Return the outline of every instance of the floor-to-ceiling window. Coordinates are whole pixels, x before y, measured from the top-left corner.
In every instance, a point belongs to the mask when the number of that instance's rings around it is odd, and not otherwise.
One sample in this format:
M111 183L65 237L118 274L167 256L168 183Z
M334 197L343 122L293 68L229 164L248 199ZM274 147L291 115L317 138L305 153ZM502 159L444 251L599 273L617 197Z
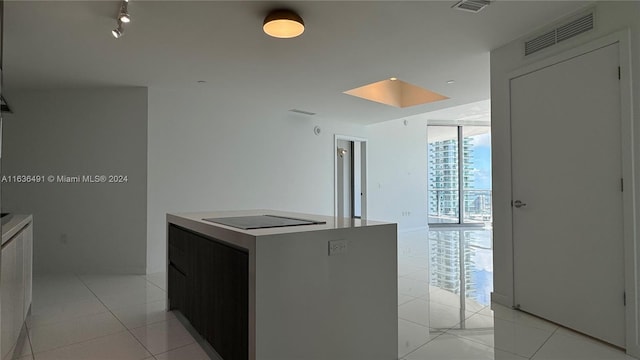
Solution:
M491 169L490 126L463 126L429 125L427 130L428 142L428 223L432 225L438 224L487 225L492 223L491 194Z

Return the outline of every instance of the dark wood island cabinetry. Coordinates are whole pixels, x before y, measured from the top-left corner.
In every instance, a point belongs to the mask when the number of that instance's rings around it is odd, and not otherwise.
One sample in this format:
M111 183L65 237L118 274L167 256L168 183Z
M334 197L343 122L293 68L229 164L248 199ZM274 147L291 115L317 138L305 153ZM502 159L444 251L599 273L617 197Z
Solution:
M222 241L195 233L170 223L168 230L169 254L168 292L169 310L179 310L198 333L207 341L224 360L248 360L248 292L249 282L248 273L249 265L247 252L228 245Z

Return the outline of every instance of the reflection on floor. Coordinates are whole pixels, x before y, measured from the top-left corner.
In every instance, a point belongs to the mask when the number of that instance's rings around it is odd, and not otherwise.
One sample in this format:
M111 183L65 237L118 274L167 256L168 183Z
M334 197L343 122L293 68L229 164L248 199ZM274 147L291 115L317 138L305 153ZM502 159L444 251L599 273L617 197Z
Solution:
M604 360L633 359L617 349L524 313L489 302L492 289L492 238L490 229L477 228L439 229L425 232L400 233L398 247L399 358L405 360L452 359L533 360Z
M444 230L400 234L398 248L399 358L405 360L488 359L583 360L594 359L603 360L632 359L618 350L531 316L489 302L491 287L491 232L478 228L452 231ZM164 273L145 276L96 276L52 275L34 278L34 298L26 345L19 351L21 359L102 360L152 359L163 360L192 360L207 359L206 354L171 312L164 312L166 295Z
M24 348L19 351L20 359L54 360L118 360L155 359L159 360L178 359L203 360L209 358L171 312L165 312L166 297L164 273L145 276L120 275L94 276L54 275L34 277L32 313L27 322L28 336Z

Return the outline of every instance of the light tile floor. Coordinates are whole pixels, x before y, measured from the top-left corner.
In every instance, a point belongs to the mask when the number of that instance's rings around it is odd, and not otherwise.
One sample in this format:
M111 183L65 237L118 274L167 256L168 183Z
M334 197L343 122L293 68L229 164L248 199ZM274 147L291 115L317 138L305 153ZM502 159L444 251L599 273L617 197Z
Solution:
M487 230L475 229L444 229L403 234L398 239L398 264L399 343L399 358L403 360L461 360L465 359L476 360L486 359L499 360L525 359L540 360L629 360L633 359L620 350L525 313L496 304L482 304L482 299L488 299L491 286L484 281L477 281L479 289L471 289L474 296L461 300L460 294L430 285L437 283L430 272L443 271L430 263L438 261L436 249L442 253L452 255L454 259L459 256L456 249L462 238L466 250L478 255L466 265L486 263L486 257L490 252L482 238ZM447 265L460 266L453 261ZM474 287L476 281L469 281Z
M203 350L171 312L165 312L165 274L158 273L145 276L117 275L86 276L64 275L38 276L34 280L32 315L28 321L28 336L24 348L19 351L21 360L94 360L201 360L209 359ZM402 234L399 239L398 299L399 359L406 360L486 359L581 360L631 360L622 351L529 315L496 304L484 305L470 298L462 304L458 295L429 284L429 233Z

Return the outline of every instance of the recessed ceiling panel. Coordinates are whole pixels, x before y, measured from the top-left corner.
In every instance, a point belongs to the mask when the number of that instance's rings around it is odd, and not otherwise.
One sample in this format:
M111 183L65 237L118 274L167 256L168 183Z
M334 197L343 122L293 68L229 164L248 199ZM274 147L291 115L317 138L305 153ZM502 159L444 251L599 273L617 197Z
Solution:
M425 104L441 100L448 99L448 97L412 84L399 80L386 79L343 92L346 94L372 101L396 107L403 108L412 106Z

